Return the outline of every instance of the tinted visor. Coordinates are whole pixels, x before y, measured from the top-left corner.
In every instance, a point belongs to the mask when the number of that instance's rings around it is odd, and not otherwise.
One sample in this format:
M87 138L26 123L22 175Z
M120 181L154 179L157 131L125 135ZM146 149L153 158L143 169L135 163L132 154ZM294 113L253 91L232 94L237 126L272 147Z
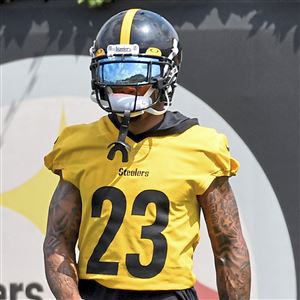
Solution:
M126 57L109 57L102 59L98 61L97 73L98 79L101 84L116 85L130 85L143 84L147 83L154 82L157 78L162 77L163 67L166 64L161 62L158 58L142 57L137 57L130 56Z

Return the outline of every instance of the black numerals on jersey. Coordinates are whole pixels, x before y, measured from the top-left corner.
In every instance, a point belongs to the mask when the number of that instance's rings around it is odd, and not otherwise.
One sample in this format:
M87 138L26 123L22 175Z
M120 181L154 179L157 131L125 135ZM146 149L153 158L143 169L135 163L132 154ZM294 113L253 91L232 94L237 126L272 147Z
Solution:
M152 261L147 266L140 265L139 254L126 254L126 265L130 274L136 277L143 278L150 278L155 276L160 273L165 263L167 252L167 241L165 237L161 232L165 229L168 223L169 207L169 200L165 194L156 190L147 190L142 192L137 196L133 205L132 214L135 215L145 215L147 206L148 204L153 203L156 205L156 218L154 224L147 226L142 226L141 239L150 239L153 243L153 254Z
M87 273L116 275L118 271L118 262L110 262L98 261L103 255L106 251L119 229L123 221L126 209L126 200L125 196L122 191L114 187L100 187L94 194L92 200L92 217L100 217L101 213L102 207L104 200L108 200L112 203L112 208L110 216L106 226L103 233L100 238L88 262L87 267Z
M126 266L130 274L135 277L142 278L150 278L155 276L160 273L164 266L167 253L167 241L162 232L166 227L168 223L169 209L169 200L165 194L160 191L154 190L145 190L138 195L134 201L131 215L145 215L148 204L154 203L156 207L156 218L153 224L146 226L142 226L141 233L141 239L150 239L153 243L153 253L151 262L147 265L140 264L140 254L134 253L130 253L126 254ZM88 262L87 269L87 273L117 275L118 271L118 262L106 261L101 261L101 259L116 235L123 221L126 209L126 199L124 193L116 187L100 187L94 194L92 200L92 217L100 217L104 200L108 200L112 203L112 208L110 217L104 231L99 240Z

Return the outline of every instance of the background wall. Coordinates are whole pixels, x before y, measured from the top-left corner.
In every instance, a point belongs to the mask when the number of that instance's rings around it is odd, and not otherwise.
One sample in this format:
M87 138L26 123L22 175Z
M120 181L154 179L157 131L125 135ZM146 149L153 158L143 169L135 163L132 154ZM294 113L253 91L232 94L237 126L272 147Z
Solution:
M166 17L177 29L184 48L183 63L173 109L179 109L189 115L198 117L203 125L216 128L228 135L233 155L241 161L241 174L231 181L237 196L246 237L250 247L254 273L252 299L296 299L300 292L299 281L300 226L299 215L299 49L300 45L299 22L299 1L154 1L117 1L100 9L93 10L75 5L75 1L53 0L48 2L24 0L0 6L1 22L0 26L1 42L1 183L0 298L20 299L24 298L39 299L52 298L44 279L41 250L48 204L57 179L42 167L42 156L49 151L61 127L67 124L96 120L102 113L96 106L88 101L90 80L88 50L101 25L112 15L121 10L133 7L140 7L155 11ZM203 230L203 244L198 247L196 269L199 280L198 289L204 299L216 298L211 255L206 255L210 245Z

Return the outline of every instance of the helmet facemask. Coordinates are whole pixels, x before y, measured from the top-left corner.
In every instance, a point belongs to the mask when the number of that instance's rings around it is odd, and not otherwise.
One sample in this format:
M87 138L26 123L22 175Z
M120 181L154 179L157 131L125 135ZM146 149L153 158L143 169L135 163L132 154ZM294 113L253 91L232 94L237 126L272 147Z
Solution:
M157 57L142 55L114 55L94 58L91 65L93 93L91 98L100 105L101 108L108 112L116 113L118 115L122 116L125 110L129 110L132 117L148 112L156 115L165 113L171 103L169 94L173 94L174 84L176 80L178 69L172 60L162 57ZM158 111L152 107L161 100L166 106L163 111ZM131 88L131 93L126 93L127 88ZM121 92L116 92L116 90L121 90ZM139 92L143 89L144 93Z

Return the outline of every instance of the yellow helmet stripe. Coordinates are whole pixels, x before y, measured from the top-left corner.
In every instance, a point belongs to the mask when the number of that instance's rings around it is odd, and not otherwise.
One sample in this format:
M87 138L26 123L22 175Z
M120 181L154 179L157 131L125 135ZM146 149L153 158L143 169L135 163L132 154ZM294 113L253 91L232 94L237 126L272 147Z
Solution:
M130 37L131 29L134 17L137 11L141 9L131 9L127 11L123 19L121 27L120 42L120 44L130 44Z

